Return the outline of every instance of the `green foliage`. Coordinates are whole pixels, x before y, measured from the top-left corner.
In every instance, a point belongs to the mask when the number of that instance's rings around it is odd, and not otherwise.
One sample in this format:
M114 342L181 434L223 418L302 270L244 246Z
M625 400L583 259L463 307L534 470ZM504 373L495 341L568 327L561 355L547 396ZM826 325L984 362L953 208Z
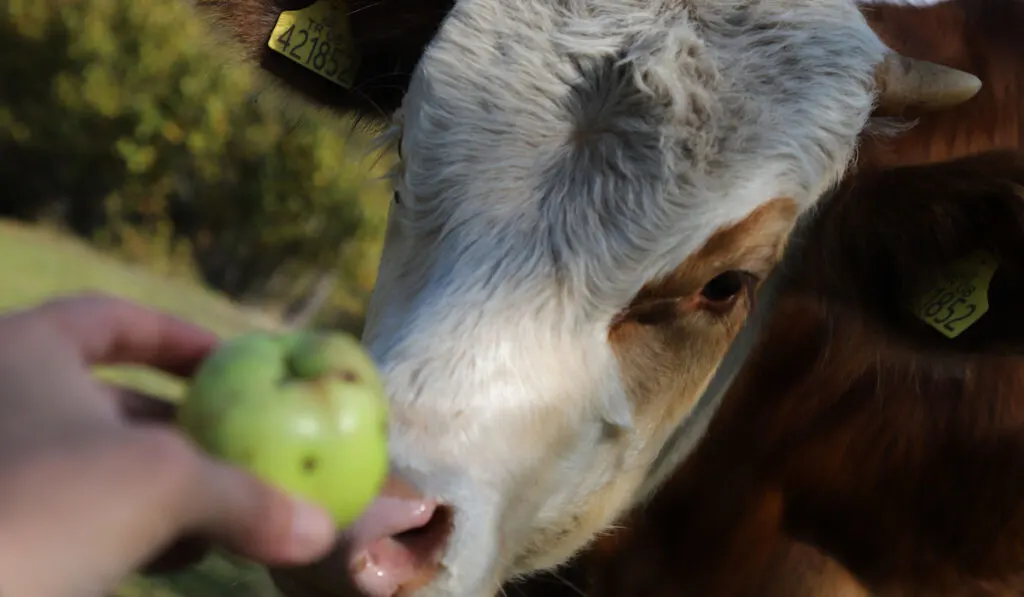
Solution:
M379 180L388 162L368 149L368 132L329 112L317 109L270 87L263 74L238 60L242 53L180 0L4 0L0 23L0 181L6 190L1 212L22 217L56 216L96 242L165 271L179 270L198 275L231 297L257 303L293 301L301 291L289 286L272 294L268 289L283 271L290 277L334 272L342 277L341 302L357 312L372 282L387 202L387 187Z
M158 577L136 577L123 584L111 597L280 597L265 571L256 566L217 553L207 558L194 569Z

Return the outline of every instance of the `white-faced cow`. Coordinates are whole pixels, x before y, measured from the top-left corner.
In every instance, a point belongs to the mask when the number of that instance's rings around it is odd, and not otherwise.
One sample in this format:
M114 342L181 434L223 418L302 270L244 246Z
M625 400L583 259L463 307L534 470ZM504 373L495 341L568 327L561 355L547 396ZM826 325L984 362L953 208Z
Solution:
M364 61L351 90L335 87L333 105L369 110L398 107L390 134L401 155L380 269L363 338L383 372L392 403L391 454L395 480L350 532L336 557L311 568L276 572L277 582L291 594L338 594L350 569L358 590L369 596L487 597L506 579L563 563L625 510L649 494L698 442L723 391L751 347L756 321L737 339L751 309L753 292L774 268L794 224L845 171L874 108L944 108L976 93L979 81L971 75L894 55L874 33L852 0L466 0L422 3L361 0L348 3L349 24ZM280 77L291 66L263 48L281 7L271 0L199 1L249 45L249 53Z
M1024 489L1017 470L1024 434L1021 341L1024 336L1018 306L1022 288L1018 257L1024 248L1024 155L1021 151L1020 94L1024 71L1024 3L1017 0L952 0L928 8L873 6L864 10L880 37L909 55L972 69L984 83L978 95L951 110L924 115L913 129L881 143L867 138L860 148L858 166L790 248L788 273L769 324L726 397L701 445L645 507L620 521L572 566L509 589L508 595L589 597L707 595L719 597L815 597L1019 595L1024 591ZM1000 257L987 296L988 312L960 336L948 339L910 314L915 283L945 269L951 257L987 247Z

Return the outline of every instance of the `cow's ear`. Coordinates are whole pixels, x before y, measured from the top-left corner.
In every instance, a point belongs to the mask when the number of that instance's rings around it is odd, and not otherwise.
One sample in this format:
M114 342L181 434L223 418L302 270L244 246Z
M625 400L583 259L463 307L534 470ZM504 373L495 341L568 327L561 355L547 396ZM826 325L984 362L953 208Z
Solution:
M240 40L245 58L256 63L288 88L317 103L344 112L355 112L367 117L385 118L400 106L414 68L455 0L195 0L196 5L215 26Z
M907 342L917 350L963 353L1021 353L1024 346L1024 157L1014 152L993 152L947 162L853 174L801 230L802 242L795 243L802 265L794 269L798 286L822 295L837 309L855 309L872 325L882 326L887 336Z

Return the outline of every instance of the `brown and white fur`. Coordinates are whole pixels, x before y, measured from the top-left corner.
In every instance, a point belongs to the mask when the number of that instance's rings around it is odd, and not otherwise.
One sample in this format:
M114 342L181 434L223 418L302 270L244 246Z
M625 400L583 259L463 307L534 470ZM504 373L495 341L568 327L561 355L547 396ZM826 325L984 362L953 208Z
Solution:
M410 32L409 40L389 50L372 31L359 32L360 10L373 11L372 2L352 3L351 22L368 63L352 91L337 90L332 104L368 111L398 107L390 134L402 155L380 268L363 339L381 368L391 399L391 459L395 474L416 488L423 508L453 522L433 560L419 560L412 576L375 554L425 555L382 506L356 524L355 535L384 534L365 550L351 553L357 585L372 596L486 597L508 578L561 564L651 491L694 449L772 304L766 290L755 309L749 297L770 276L793 226L845 172L876 103L896 87L875 85L877 68L884 63L900 74L915 65L885 61L889 51L851 0L458 0L442 15L437 2L391 4L397 30ZM274 2L198 2L230 27L265 33L241 34L255 58L273 20ZM345 562L278 574L283 586L335 593L333 576ZM402 92L390 93L373 81L392 72ZM435 15L434 26L400 19L409 15Z

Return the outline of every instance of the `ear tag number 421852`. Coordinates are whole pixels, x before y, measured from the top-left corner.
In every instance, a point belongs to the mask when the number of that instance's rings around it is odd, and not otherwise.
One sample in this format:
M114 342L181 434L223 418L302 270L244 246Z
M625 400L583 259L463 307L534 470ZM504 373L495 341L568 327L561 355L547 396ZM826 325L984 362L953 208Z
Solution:
M951 264L948 273L929 291L920 298L914 306L915 314L928 325L949 338L955 338L981 318L989 310L988 295L989 286L998 264L991 254L979 251Z
M269 48L327 79L345 88L351 88L357 65L357 59L347 17L347 9L343 0L318 0L306 8L281 13L268 42Z

